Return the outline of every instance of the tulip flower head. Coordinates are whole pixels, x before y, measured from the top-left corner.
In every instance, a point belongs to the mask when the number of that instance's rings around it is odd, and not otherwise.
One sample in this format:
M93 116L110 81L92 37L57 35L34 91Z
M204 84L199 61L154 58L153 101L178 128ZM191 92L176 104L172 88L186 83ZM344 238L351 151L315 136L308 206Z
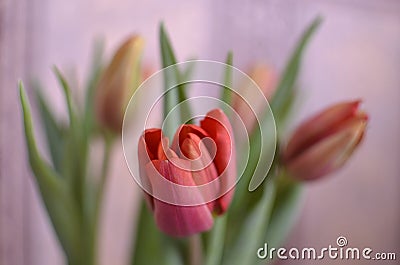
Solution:
M283 158L287 168L292 176L300 180L311 180L318 179L342 167L357 147L363 138L368 119L367 114L359 110L360 101L353 101L336 104L330 107L300 125L289 141L285 152Z
M116 52L108 66L103 73L95 92L95 109L97 119L101 126L117 133L121 132L124 112L130 98L135 90L139 86L141 79L140 61L144 43L143 39L137 36L132 36L123 43Z
M151 190L146 198L154 214L157 225L164 232L172 236L187 236L209 230L213 225L213 214L222 215L227 209L232 199L233 191L233 186L236 180L236 159L231 126L227 117L221 110L216 109L209 112L201 122L199 126L191 124L182 125L176 132L171 146L169 146L168 138L164 136L161 129L149 129L145 130L139 141L139 146L138 150L140 177L143 185ZM159 199L169 197L169 201Z

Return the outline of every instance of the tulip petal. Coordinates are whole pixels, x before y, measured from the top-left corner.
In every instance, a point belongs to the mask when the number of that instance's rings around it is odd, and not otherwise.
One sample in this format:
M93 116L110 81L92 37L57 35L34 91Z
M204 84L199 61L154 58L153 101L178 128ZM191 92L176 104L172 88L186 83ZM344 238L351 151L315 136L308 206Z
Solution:
M171 156L176 155L169 152L169 141L167 137L163 137L160 142L157 151L157 160L167 160L169 155Z
M184 237L199 233L204 232L211 229L213 225L213 219L211 213L206 205L196 206L178 206L169 204L156 199L155 200L155 209L154 213L156 222L159 228L165 233L172 236L180 237Z
M207 149L198 136L190 133L188 138L184 140L182 146L182 150L185 156L190 159L192 169L196 169L191 171L194 182L198 185L203 185L208 183L206 188L202 187L200 191L205 199L211 198L215 199L219 197L220 185L219 181L211 182L218 177L216 169L209 154ZM214 200L207 204L210 210L213 211L215 204Z
M107 128L119 133L122 127L123 117L125 108L131 96L140 83L140 60L144 45L144 40L138 36L132 36L123 43L113 56L112 60L104 72L96 89L95 102L95 109L99 123Z
M221 179L221 190L223 191L227 190L231 187L233 187L236 180L236 152L234 146L233 132L228 118L219 108L208 112L205 119L200 122L201 126L214 141L217 149L214 161L215 166L220 179ZM233 188L224 195L217 201L218 208L215 210L219 214L225 213L233 197Z
M197 135L200 139L207 137L208 137L207 132L199 126L191 124L183 124L177 131L174 136L173 142L171 148L173 150L179 155L181 154L181 150L183 142L188 136L189 133Z
M141 141L145 144L149 160L153 160L157 159L158 155L158 151L159 145L162 140L164 136L161 129L146 129L141 138Z
M213 180L218 177L218 175L215 166L211 161L210 155L204 144L201 143L199 137L195 135L191 134L190 137L184 140L182 146L182 150L189 159L192 165L191 168L196 170L192 170L193 176L194 176L194 180L197 185L202 185L207 183Z
M154 197L154 213L156 222L159 228L164 232L172 236L178 236L180 237L187 236L209 230L213 225L213 219L210 211L206 204L194 206L184 206L169 204ZM159 182L155 179L164 177L173 183L188 186L196 186L196 183L194 182L190 172L181 169L173 165L171 161L163 160L165 161L154 161L146 165L146 171L153 186L154 190L167 193L174 197L176 201L180 201L180 196L187 196L202 197L201 193L182 193L178 186L171 185L165 185L162 187L157 187Z
M362 102L358 100L356 101L346 102L333 105L300 125L293 135L294 135L289 142L285 154L285 159L287 160L295 158L300 153L304 152L307 147L316 143L320 140L336 132L345 121L357 115L358 106Z
M153 198L148 194L152 192L151 184L148 178L146 173L145 166L152 160L157 159L157 155L158 145L160 143L162 136L162 131L159 129L147 129L139 139L138 149L139 171L141 184L143 188L145 195L145 199L152 211L154 208Z

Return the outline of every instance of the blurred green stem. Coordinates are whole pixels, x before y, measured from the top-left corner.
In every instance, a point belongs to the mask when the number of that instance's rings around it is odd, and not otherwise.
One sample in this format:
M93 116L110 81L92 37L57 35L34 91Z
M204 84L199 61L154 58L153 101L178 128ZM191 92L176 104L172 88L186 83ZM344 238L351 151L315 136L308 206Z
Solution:
M189 264L192 265L203 265L203 254L202 243L201 238L199 234L198 234L191 236L189 239Z
M210 234L210 238L207 242L207 253L206 257L205 262L206 265L217 265L221 264L224 248L224 243L226 231L227 222L228 216L228 212L224 215L216 218L214 226Z
M96 211L96 215L98 215L100 207L104 192L104 188L108 173L109 169L110 160L110 156L112 148L113 140L112 136L105 135L104 138L104 153L100 178L98 186L96 203L97 203Z
M108 135L104 135L104 152L100 177L96 192L95 199L95 206L93 218L93 233L92 238L93 242L92 247L92 252L95 260L96 260L97 252L99 228L99 223L102 203L104 195L105 184L108 176L110 160L113 142L113 137Z

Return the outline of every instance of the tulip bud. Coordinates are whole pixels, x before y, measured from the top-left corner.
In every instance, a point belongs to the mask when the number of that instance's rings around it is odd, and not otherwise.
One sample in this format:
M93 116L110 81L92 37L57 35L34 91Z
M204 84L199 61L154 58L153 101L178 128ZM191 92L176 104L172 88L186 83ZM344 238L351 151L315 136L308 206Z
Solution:
M95 92L95 109L97 119L100 125L117 133L121 132L124 112L129 100L133 93L139 85L141 80L141 76L140 61L144 43L143 39L138 36L132 36L123 43L118 49L114 55L110 63L102 75Z
M299 126L288 143L283 159L289 172L294 177L300 180L312 180L320 178L342 167L362 140L368 120L367 114L359 110L360 101L354 101L336 104L330 107L305 122Z
M142 184L147 192L146 197L153 212L158 227L164 232L172 236L187 236L209 230L213 224L212 214L223 214L230 204L233 194L233 187L236 180L236 154L233 143L232 128L226 116L221 110L217 109L207 113L206 117L200 122L200 126L194 125L182 125L175 134L171 147L169 147L168 140L163 134L161 129L149 129L145 131L139 141L138 155L139 161L139 170ZM161 178L166 179L171 183L178 184L182 187L196 187L188 192L181 188L177 188L159 180ZM197 200L196 205L182 205L176 202L183 201L186 196ZM172 203L160 200L157 194L167 194L176 200Z
M233 107L238 114L241 118L245 125L247 129L251 131L255 125L256 121L256 117L253 113L251 108L253 108L254 112L260 115L266 106L265 99L261 98L258 94L251 91L249 87L253 85L252 83L243 83L239 92L241 94L233 97ZM258 64L253 66L249 72L249 76L257 85L267 100L271 98L276 88L277 82L277 75L273 69L266 65L262 64ZM240 97L248 98L255 103L248 107L247 103Z

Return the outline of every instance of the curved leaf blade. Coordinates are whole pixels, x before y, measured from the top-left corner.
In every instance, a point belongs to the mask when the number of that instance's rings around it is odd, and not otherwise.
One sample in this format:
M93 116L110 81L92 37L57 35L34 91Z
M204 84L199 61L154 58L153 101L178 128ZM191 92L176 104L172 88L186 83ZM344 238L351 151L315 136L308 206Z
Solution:
M262 198L248 215L241 227L240 233L234 246L227 251L229 255L223 264L231 265L254 264L257 258L256 251L263 243L265 232L267 229L270 218L271 211L274 203L275 191L275 186L274 179L269 179L265 185Z
M284 112L287 107L288 103L287 101L291 99L294 95L294 86L298 76L301 63L304 51L312 37L322 21L322 17L317 17L307 28L302 35L296 46L296 47L288 62L278 86L278 87L271 101L271 107L274 114L279 117L281 112ZM279 122L280 118L276 121Z
M38 89L36 95L41 116L41 120L46 134L47 145L51 156L54 168L57 172L57 173L61 174L62 170L63 158L63 151L65 142L64 135L65 133L61 127L57 122L49 107L49 106L44 97L42 93Z
M50 167L46 164L39 154L36 144L33 132L33 126L29 103L21 81L19 84L20 97L23 113L23 118L25 130L25 135L28 151L30 165L34 174L44 203L56 233L64 250L69 258L80 257L80 228L78 214L76 206L71 198L64 180Z

